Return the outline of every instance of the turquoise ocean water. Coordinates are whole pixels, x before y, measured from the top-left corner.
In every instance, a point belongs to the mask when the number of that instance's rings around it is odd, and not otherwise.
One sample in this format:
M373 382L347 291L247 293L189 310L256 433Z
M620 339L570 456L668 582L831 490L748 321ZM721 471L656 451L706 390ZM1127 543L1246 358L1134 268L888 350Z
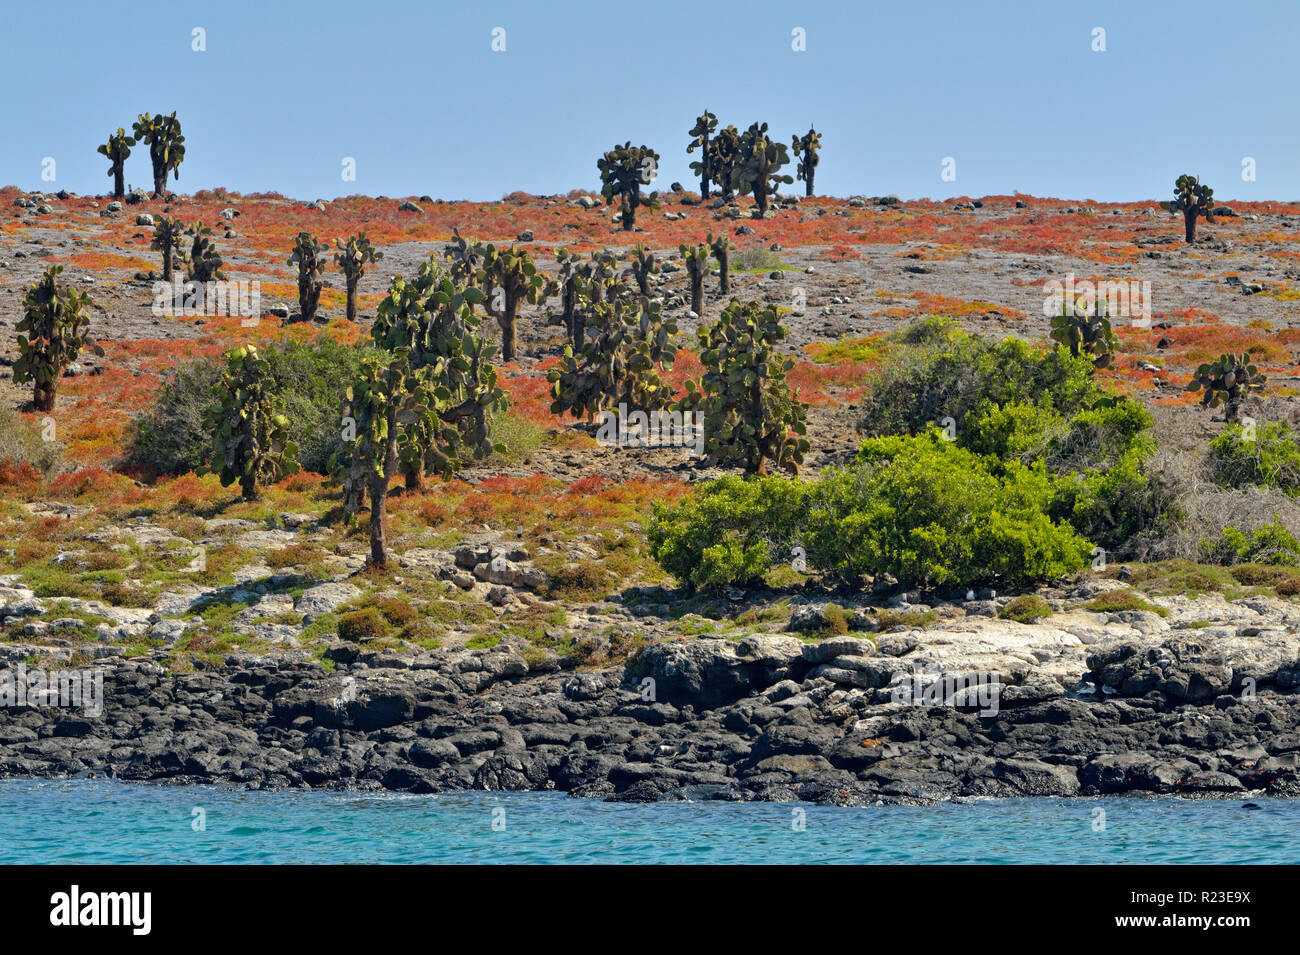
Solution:
M553 793L476 793L429 796L244 791L219 787L168 787L93 780L0 781L0 863L1101 863L1295 863L1300 857L1293 835L1300 826L1300 800L1255 799L1258 810L1243 809L1243 799L1196 801L1150 798L988 800L926 807L837 808L803 804L711 803L622 804L576 799Z

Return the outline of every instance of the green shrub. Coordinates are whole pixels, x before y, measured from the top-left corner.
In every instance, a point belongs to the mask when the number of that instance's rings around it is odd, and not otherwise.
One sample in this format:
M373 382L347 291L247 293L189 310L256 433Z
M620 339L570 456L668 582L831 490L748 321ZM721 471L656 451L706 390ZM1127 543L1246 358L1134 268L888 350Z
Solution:
M965 445L978 437L977 421L991 408L1020 403L1068 416L1091 405L1102 393L1091 377L1092 363L1086 358L1073 358L1062 348L1045 351L1011 338L995 343L962 331L949 321L929 319L901 331L896 337L898 344L889 351L872 381L863 405L861 428L868 436L918 435L948 416L955 420L958 440Z
M671 574L696 587L759 582L775 562L788 562L795 546L804 546L810 569L849 581L886 574L911 584L964 584L987 580L1025 581L1055 578L1084 566L1093 545L1045 513L1052 485L1042 468L987 459L932 435L913 438L883 438L865 442L857 464L808 484L777 477L746 480L734 476L700 484L693 495L672 506L658 506L649 532L652 556Z
M1046 513L1051 496L1051 481L1041 466L1029 467L977 455L933 434L919 437L871 439L864 443L855 466L829 475L809 492L809 560L813 565L851 581L887 573L905 583L959 585L988 580L1023 581L1053 579L1083 567L1093 546L1066 524L1053 521Z
M1051 616L1052 610L1049 604L1042 598L1037 595L1030 594L1016 597L1005 606L998 615L1002 618L1026 624Z
M1272 565L1300 566L1300 543L1275 516L1273 521L1247 533L1230 525L1224 528L1217 540L1203 539L1198 542L1202 558L1209 562L1224 564L1246 563Z
M1245 431L1241 425L1231 424L1210 442L1210 462L1216 482L1227 487L1254 485L1280 489L1292 497L1300 496L1300 451L1291 428L1282 422L1268 422L1257 428L1253 440L1244 440Z
M651 554L667 572L693 587L716 588L735 583L759 582L774 561L787 562L799 542L805 519L805 486L797 481L771 476L746 480L737 476L728 476L699 484L693 495L671 506L657 505L648 534Z
M280 397L288 421L288 438L298 447L298 460L304 470L325 473L330 456L337 450L340 438L340 411L346 386L353 379L368 348L340 344L322 336L308 342L287 342L260 352L268 362L272 391ZM180 366L161 388L152 406L133 421L128 462L161 474L179 474L200 469L210 458L212 435L204 426L204 413L212 401L211 393L224 364L216 360L199 360Z

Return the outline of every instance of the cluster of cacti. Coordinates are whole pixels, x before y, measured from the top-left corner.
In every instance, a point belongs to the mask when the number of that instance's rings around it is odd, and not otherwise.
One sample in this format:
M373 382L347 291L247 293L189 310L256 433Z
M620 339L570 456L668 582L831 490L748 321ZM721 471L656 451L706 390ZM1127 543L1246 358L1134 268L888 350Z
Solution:
M119 199L124 196L124 168L125 160L131 155L131 147L136 144L136 140L127 134L123 128L119 127L115 134L110 135L106 143L97 147L97 151L109 159L110 167L106 174L114 178L114 185L113 196Z
M807 197L812 197L814 193L814 180L816 167L819 163L819 153L821 146L821 136L816 131L814 127L810 127L808 133L801 137L796 134L792 135L792 147L795 157L799 160L797 170L797 178L805 183Z
M298 271L297 280L301 320L308 322L315 320L323 285L322 277L328 262L328 246L322 244L316 236L306 232L299 232L287 264L296 266Z
M691 309L697 316L702 315L704 278L709 266L710 246L703 243L692 245L683 244L678 247L683 259L689 280L691 303Z
M335 239L335 245L338 250L334 257L336 263L344 274L346 285L346 318L350 321L356 321L356 294L359 283L365 272L366 266L383 258L383 253L379 252L373 247L365 233L361 232L348 238L345 244L342 239Z
M1208 223L1213 223L1213 189L1200 183L1198 178L1184 173L1175 181L1175 198L1169 205L1170 212L1182 212L1185 220L1185 238L1187 243L1193 243L1195 235L1196 221L1198 216L1204 217Z
M622 230L629 231L634 229L636 210L643 206L652 212L659 208L658 192L642 195L641 186L650 184L657 176L659 154L645 145L633 147L630 141L607 152L597 162L602 185L602 196L607 204L612 204L616 196L620 201Z
M651 294L650 277L661 272L662 265L651 250L642 243L637 243L629 253L630 271L641 295L648 298Z
M566 347L558 366L548 371L548 379L552 384L552 414L568 413L591 420L598 412L624 404L629 408L648 411L666 407L672 398L672 389L660 376L672 368L677 352L677 327L674 319L664 317L660 303L644 299L639 303L615 303L604 301L594 306L590 328L594 333L577 355L572 346Z
M788 334L779 320L775 304L742 303L732 300L713 327L699 329L700 359L705 371L700 384L687 380L687 393L679 405L702 416L706 465L741 465L747 473L766 475L769 463L795 474L810 445L805 438L807 406L789 391L785 376L795 361L777 352L776 345Z
M1118 341L1112 331L1104 300L1099 298L1091 308L1079 303L1063 302L1061 315L1051 317L1051 339L1067 347L1073 358L1085 354L1091 358L1094 368L1105 368L1111 364Z
M332 468L343 485L345 511L354 515L368 491L370 502L370 564L378 569L387 565L385 509L389 484L396 472L404 472L408 486L417 486L425 473L452 474L467 460L484 456L494 450L490 435L492 416L504 411L507 402L490 361L495 349L478 333L479 323L472 306L483 301L485 293L476 287L459 284L437 264L429 260L410 283L398 275L378 308L372 335L383 355L364 361L360 375L348 389L343 410L343 447Z
M730 251L732 247L731 239L723 232L716 237L711 232L707 238L710 249L719 264L720 294L725 295L730 293L729 277L730 273Z
M213 436L212 465L203 473L217 473L224 488L238 481L243 499L255 500L259 488L297 470L296 447L287 438L289 422L271 385L270 366L252 344L230 350L226 355L227 364L213 390L213 401L205 414L205 423Z
M729 125L718 131L710 142L709 167L713 182L718 185L724 200L730 201L734 194L734 179L742 153L742 136L734 125Z
M178 218L163 215L156 221L150 248L161 253L162 261L162 278L169 283L173 280L174 270L178 266L183 269L188 258L183 246L185 226Z
M185 138L181 132L181 125L174 112L169 115L152 116L148 113L141 114L133 125L133 135L136 142L148 145L152 167L155 199L165 193L167 175L171 173L179 180L179 166L185 155Z
M48 267L43 276L28 289L23 300L23 316L16 325L19 356L12 367L14 384L34 383L33 406L37 412L53 411L59 381L66 367L76 360L83 346L102 356L105 351L88 336L90 296L56 280L64 267L55 265Z
M527 250L513 244L507 249L497 249L492 243L482 247L481 286L487 294L486 308L497 320L502 332L502 356L504 361L513 361L517 355L517 334L516 323L519 306L523 303L539 305L557 291L557 286L538 270Z
M191 281L201 284L225 277L221 269L223 260L211 236L211 228L200 222L196 222L191 228L193 239L188 257Z
M379 304L371 335L378 347L393 354L404 354L411 372L424 373L434 387L436 418L423 417L413 423L398 454L407 487L418 487L425 473L453 474L465 461L484 457L494 449L490 439L490 415L505 409L505 397L490 362L497 349L480 334L480 322L473 307L484 302L486 294L474 286L460 286L432 259L423 264L413 282L395 276L385 299Z
M741 195L753 194L756 206L756 213L759 218L767 213L770 196L776 193L780 184L793 184L793 177L779 171L790 162L788 151L784 144L772 140L767 134L767 123L753 123L742 137L740 161L733 172L733 185Z
M702 198L708 198L712 171L712 153L710 136L717 130L717 117L706 109L697 119L689 134L692 138L687 148L688 154L699 148L701 152L701 160L690 162L690 169L700 177L700 193Z
M387 567L386 502L390 481L399 464L399 443L403 430L423 428L422 419L434 417L431 390L426 381L410 370L408 355L387 354L368 357L363 363L357 377L346 391L342 412L343 447L334 469L343 487L344 508L350 519L362 505L367 492L370 500L370 566L376 570Z
M1225 420L1230 423L1238 420L1242 402L1251 392L1262 392L1267 379L1259 370L1248 353L1236 354L1222 354L1214 363L1204 363L1199 366L1185 390L1203 392L1201 402L1204 407L1215 408L1222 404L1225 408Z

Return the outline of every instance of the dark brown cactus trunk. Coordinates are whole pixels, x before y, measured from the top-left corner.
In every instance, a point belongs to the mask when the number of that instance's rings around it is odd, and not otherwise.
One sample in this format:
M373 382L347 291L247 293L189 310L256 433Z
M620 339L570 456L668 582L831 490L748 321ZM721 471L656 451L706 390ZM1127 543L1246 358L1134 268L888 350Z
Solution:
M371 506L369 526L370 548L369 566L374 569L383 570L387 565L386 536L384 522L387 491L387 478L374 476L370 480L370 488Z
M1196 225L1197 210L1194 208L1184 210L1185 224L1185 238L1187 243L1191 243L1194 241Z
M165 239L163 245L162 250L163 261L162 272L163 280L170 283L173 279L173 246L170 239Z
M44 388L38 385L34 387L33 403L34 409L39 412L48 412L53 411L55 402L56 392L55 386L53 384Z
M702 271L692 271L691 280L691 289L692 309L698 317L702 315L703 291L703 276Z
M516 358L517 344L516 315L519 301L507 290L503 313L499 318L499 323L502 330L502 355L503 361L511 361Z
M806 187L806 197L809 198L813 197L814 193L814 173L811 168L807 170Z
M346 302L346 320L355 322L357 320L356 307L356 296L358 277L354 276L350 276L347 281Z
M584 346L585 342L585 317L579 312L574 315L572 330L572 336L575 352L580 352Z
M720 274L720 292L724 295L728 294L730 290L729 281L729 250L724 249L719 256Z
M122 165L118 164L114 169L114 198L119 199L123 198L124 194L124 171Z
M423 485L423 476L418 468L412 468L404 472L404 482L405 488L409 491L417 491L422 489Z
M164 195L166 190L166 180L167 172L166 168L159 163L155 163L153 168L154 188L153 198L158 198Z
M256 484L255 475L246 473L240 479L241 494L244 500L249 501L255 500L258 495Z

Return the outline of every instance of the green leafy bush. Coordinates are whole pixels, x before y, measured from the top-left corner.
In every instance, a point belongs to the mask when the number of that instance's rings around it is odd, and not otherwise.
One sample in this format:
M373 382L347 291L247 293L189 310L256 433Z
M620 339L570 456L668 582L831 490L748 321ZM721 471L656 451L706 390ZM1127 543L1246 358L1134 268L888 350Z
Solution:
M674 505L658 507L650 529L651 553L663 568L691 586L712 587L759 581L776 561L785 562L802 545L809 569L848 581L888 574L907 584L965 584L986 581L1023 582L1055 578L1085 566L1093 546L1068 525L1047 516L1053 486L1044 469L980 456L933 435L876 439L865 442L855 465L806 484L777 476L746 480L734 476L700 484L693 495Z
M1215 480L1222 485L1232 487L1255 485L1280 489L1292 497L1300 496L1300 451L1291 428L1282 422L1269 422L1256 429L1253 440L1245 440L1246 430L1240 425L1229 425L1210 442L1210 461Z
M887 573L905 583L955 585L994 580L1021 582L1056 578L1085 566L1093 545L1068 526L1047 516L1053 486L1044 469L983 457L933 435L885 438L866 441L855 466L830 474L809 492L809 561L816 567L850 580Z
M735 583L751 583L760 581L773 562L793 559L793 548L798 545L806 518L805 485L797 481L771 476L746 480L735 475L701 483L693 495L673 505L657 504L648 534L651 554L667 572L693 587L716 588Z
M339 344L323 336L308 342L288 342L261 352L268 364L272 390L281 398L289 438L298 448L298 459L303 469L323 474L340 441L340 409L347 383L354 377L368 349ZM202 421L224 363L214 360L200 360L181 365L161 388L152 406L136 418L132 424L128 461L134 465L161 474L181 474L201 468L210 458L212 436Z
M1282 524L1276 516L1273 521L1250 532L1244 532L1230 525L1224 528L1218 539L1203 539L1199 542L1202 558L1208 562L1223 564L1247 563L1269 565L1300 566L1300 543Z

